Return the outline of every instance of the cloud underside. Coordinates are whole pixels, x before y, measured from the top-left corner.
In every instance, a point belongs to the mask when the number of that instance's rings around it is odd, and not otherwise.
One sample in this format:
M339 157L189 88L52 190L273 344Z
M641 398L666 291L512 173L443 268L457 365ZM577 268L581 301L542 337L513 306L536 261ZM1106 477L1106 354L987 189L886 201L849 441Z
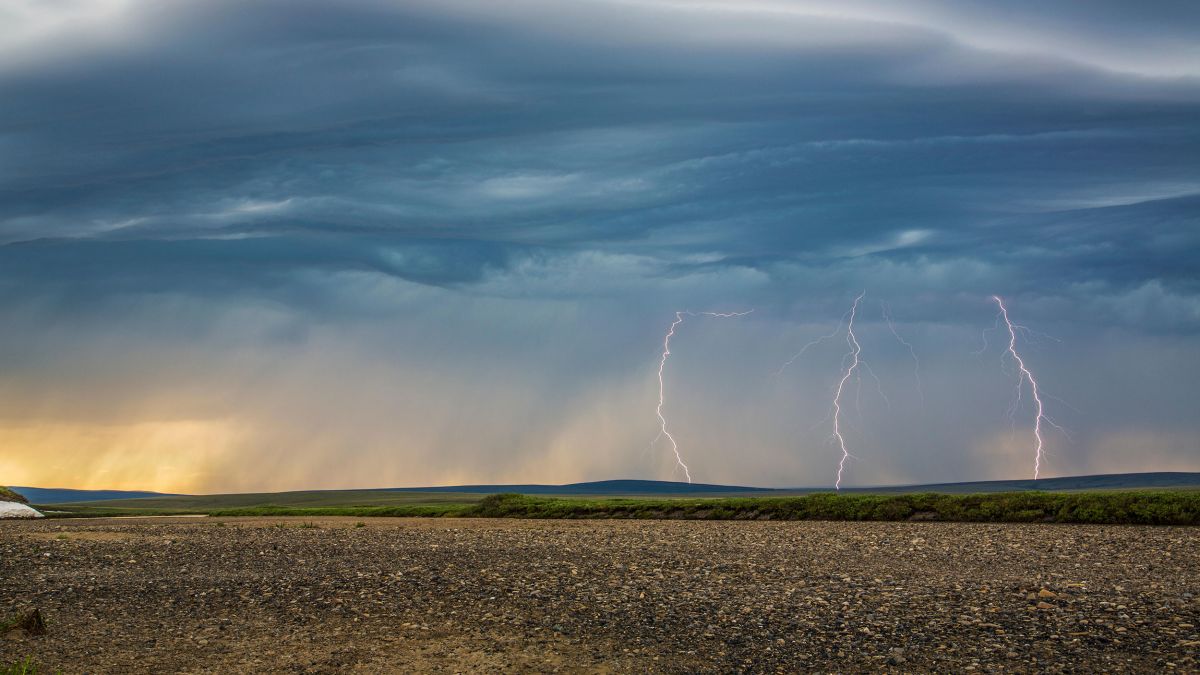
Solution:
M1011 426L1004 414L1014 386L997 353L962 362L993 319L987 296L1004 294L1022 322L1059 339L1031 340L1032 359L1050 377L1074 436L1053 441L1058 472L1127 468L1122 442L1163 466L1200 468L1200 432L1188 408L1200 355L1200 79L1197 11L1189 2L1136 13L1121 2L1049 9L1042 3L845 2L527 2L289 3L151 3L113 0L93 3L12 3L0 32L0 298L0 437L83 472L75 483L112 485L119 473L166 489L259 486L229 479L231 457L288 469L272 487L304 486L323 476L338 484L402 483L672 475L653 439L653 370L662 331L675 309L757 309L740 327L689 324L676 376L678 423L707 430L690 441L708 480L819 485L830 449L822 422L844 344L815 355L796 382L760 382L803 343L832 329L857 291L887 302L928 365L930 390L974 392L922 410L886 406L862 390L861 480L971 479L1013 474L1007 453L1024 453L1025 409ZM909 362L872 309L863 326L877 332L872 360L893 398L907 399ZM139 458L164 444L188 450L151 472ZM32 472L27 458L0 469Z

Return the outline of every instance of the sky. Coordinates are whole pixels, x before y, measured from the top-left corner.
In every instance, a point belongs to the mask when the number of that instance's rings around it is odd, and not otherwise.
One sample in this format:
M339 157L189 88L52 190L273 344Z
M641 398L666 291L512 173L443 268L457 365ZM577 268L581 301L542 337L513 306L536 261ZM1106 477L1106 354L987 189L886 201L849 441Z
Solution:
M840 421L851 457L843 486L1033 477L1035 411L996 327L996 294L1023 327L1016 346L1041 385L1050 418L1041 476L1200 469L1200 8L1194 1L1060 3L911 0L513 0L306 1L0 0L0 484L206 492L683 477L655 416L664 336L678 311L753 312L734 318L683 315L663 375L664 415L696 482L774 486L832 486L841 454L832 436L832 401L847 349L843 317L861 292L855 327L866 368L847 381ZM835 332L782 369L805 343Z

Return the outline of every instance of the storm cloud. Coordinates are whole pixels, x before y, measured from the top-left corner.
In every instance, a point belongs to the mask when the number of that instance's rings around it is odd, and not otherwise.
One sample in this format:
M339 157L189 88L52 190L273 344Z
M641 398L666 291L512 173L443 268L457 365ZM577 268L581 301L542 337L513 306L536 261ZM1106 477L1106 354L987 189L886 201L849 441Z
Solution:
M801 345L831 330L864 288L864 353L880 380L864 382L852 420L852 484L1024 477L1029 410L1005 417L1016 382L994 343L978 354L999 293L1030 332L1025 346L1067 434L1053 436L1049 473L1200 468L1200 161L1200 9L1193 3L1059 5L1029 2L679 2L669 0L321 2L15 2L0 5L0 309L0 474L8 483L207 490L680 477L655 437L656 366L664 330L677 310L756 310L740 320L688 319L672 349L668 410L698 480L777 485L828 485L837 462L824 423L845 344L832 340L775 378L771 376ZM881 320L882 299L922 360L926 399L915 396L910 357Z

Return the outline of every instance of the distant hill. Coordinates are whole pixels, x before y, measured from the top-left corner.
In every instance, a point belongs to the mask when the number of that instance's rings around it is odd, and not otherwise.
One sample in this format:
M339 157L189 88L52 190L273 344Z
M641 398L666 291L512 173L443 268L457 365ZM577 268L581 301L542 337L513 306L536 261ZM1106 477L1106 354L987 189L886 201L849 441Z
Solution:
M448 492L472 494L490 494L510 492L532 495L644 496L653 495L677 495L694 496L717 495L782 495L832 491L832 486L814 487L770 488L648 480L623 479L555 485L534 484L446 486L442 487L388 488L384 490L400 492ZM963 493L982 492L1092 490L1166 488L1200 488L1200 472L1154 472L1149 473L1107 474L1039 479L1003 480L910 485L853 487L843 488L842 492L891 494L896 493L929 492Z
M90 501L152 497L175 496L170 494L145 491L92 490L84 490L57 488L43 488L15 486L9 488L25 497L32 504L48 504L69 502Z
M1143 473L1108 474L1033 479L985 481L897 486L890 486L842 489L845 492L896 493L926 492L967 493L1037 491L1067 491L1086 490L1200 488L1200 472L1149 472Z
M730 494L756 494L778 492L777 488L769 488L633 479L618 479L558 485L534 484L480 485L404 488L385 488L386 491L403 492L447 492L473 494L517 493L533 495L565 495L618 496Z
M621 479L556 485L534 484L479 485L343 490L318 490L275 493L254 493L215 495L174 495L143 491L83 490L12 487L34 504L102 503L131 508L234 508L267 504L297 506L428 504L475 501L484 495L511 492L532 495L619 497L679 496L684 497L781 496L833 491L831 487L770 488L630 479ZM1155 472L1151 473L1113 474L1049 478L1038 480L1007 480L911 485L843 488L842 493L898 494L921 492L964 493L1008 492L1037 490L1048 491L1172 489L1200 489L1200 472Z

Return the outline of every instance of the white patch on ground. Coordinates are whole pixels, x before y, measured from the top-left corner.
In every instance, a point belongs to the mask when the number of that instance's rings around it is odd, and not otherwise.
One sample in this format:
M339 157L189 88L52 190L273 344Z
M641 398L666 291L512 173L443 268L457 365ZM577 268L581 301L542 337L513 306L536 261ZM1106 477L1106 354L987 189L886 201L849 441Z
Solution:
M30 507L20 503L14 502L0 501L0 519L17 518L40 518L44 517L42 514Z

